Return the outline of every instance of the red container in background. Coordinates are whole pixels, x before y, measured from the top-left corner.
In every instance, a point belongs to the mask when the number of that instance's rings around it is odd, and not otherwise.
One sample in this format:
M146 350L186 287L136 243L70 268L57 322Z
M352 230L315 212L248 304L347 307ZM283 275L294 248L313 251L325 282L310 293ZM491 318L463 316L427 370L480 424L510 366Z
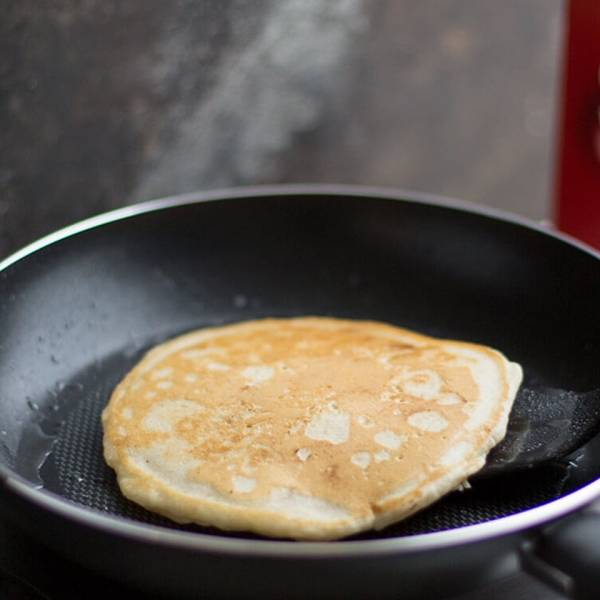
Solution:
M557 173L554 221L558 229L600 249L600 0L570 0L566 6L566 45L564 55L563 85L561 96L557 164Z

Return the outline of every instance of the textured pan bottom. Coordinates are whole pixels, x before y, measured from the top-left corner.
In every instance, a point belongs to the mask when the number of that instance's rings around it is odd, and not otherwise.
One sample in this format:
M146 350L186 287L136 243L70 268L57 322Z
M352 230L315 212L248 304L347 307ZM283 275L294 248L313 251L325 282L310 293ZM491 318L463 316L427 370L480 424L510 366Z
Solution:
M170 528L237 537L256 537L242 534L224 534L214 529L182 526L149 512L124 498L120 492L114 473L103 459L101 413L116 385L146 350L116 354L95 364L61 387L52 400L52 410L46 410L47 418L40 422L41 429L56 435L51 451L38 471L44 487L68 500L103 513ZM554 500L572 488L569 468L562 464L546 466L524 473L473 482L471 489L450 494L431 507L380 532L361 534L359 539L367 539L436 532L484 522L513 514Z

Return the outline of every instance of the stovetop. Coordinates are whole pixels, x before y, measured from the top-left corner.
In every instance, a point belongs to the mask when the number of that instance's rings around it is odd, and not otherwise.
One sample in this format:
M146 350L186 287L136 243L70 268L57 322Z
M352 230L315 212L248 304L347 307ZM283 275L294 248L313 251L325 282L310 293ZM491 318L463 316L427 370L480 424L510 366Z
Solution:
M98 574L71 563L61 556L41 545L27 534L12 524L0 521L0 600L82 600L104 600L117 593L125 594L129 600L168 600L162 596L140 592L116 583ZM475 592L459 596L453 600L561 600L565 598L526 574L520 573L508 579Z

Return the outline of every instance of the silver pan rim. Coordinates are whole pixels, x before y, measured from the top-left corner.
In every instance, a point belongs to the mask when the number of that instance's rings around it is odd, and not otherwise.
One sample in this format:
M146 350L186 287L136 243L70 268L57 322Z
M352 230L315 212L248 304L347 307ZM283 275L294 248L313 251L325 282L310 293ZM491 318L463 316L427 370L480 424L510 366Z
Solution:
M600 259L600 251L566 233L556 230L550 221L538 221L499 209L445 196L401 189L339 184L275 184L271 185L225 188L163 197L122 207L87 218L57 230L29 244L0 261L0 272L26 257L44 248L69 237L100 226L147 213L195 203L269 196L310 196L319 195L346 196L394 200L440 206L488 217L529 228L563 241Z
M99 511L82 506L43 489L35 487L20 476L8 473L6 468L2 466L0 472L5 487L23 500L56 516L119 538L125 538L159 547L173 547L190 551L261 557L324 559L395 555L404 555L416 552L440 550L518 534L525 534L569 516L600 498L600 479L596 479L579 489L542 505L507 516L477 524L436 532L368 540L341 540L322 542L261 539L223 536L177 530L131 520L124 517L103 514Z

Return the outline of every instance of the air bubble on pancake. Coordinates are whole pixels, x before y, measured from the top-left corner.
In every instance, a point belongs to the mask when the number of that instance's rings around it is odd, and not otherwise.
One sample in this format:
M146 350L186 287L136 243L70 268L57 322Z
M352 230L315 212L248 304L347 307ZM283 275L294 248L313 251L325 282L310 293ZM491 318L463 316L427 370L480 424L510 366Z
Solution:
M366 359L375 358L376 354L375 350L367 347L361 346L354 346L350 349L355 357L362 358L368 358Z
M247 474L245 475L249 475L256 472L258 468L259 467L253 466L251 465L247 456L243 457L243 463L241 466L241 472Z
M204 407L198 403L183 399L177 399L173 400L167 400L158 403L152 407L143 420L142 424L144 428L151 431L166 432L173 432L176 423L182 419L204 411Z
M292 424L288 432L292 435L296 435L304 427L304 423L301 419Z
M380 395L379 399L383 402L393 401L397 402L400 398L401 393L400 386L403 380L403 377L396 375L390 379L386 388Z
M389 365L393 358L393 354L381 354L376 358L377 362L387 367L389 367Z
M376 443L388 449L393 450L398 449L405 440L405 436L397 434L393 431L389 430L385 430L378 433L373 437Z
M299 448L296 452L296 454L301 461L305 461L311 456L312 452L310 448L304 447L303 448Z
M439 399L437 400L437 404L445 406L453 405L461 403L462 399L460 395L456 393L451 392L447 393L441 395Z
M423 431L434 432L439 432L448 427L449 423L439 412L428 410L414 413L408 417L408 423L412 426Z
M250 385L257 385L266 381L273 377L275 373L275 369L273 367L266 365L258 365L254 366L250 366L245 368L242 372L243 377L247 379Z
M173 385L173 381L161 381L156 384L157 389L158 388L163 389L168 389L172 387Z
M440 375L436 372L428 369L414 370L414 371L407 369L405 373L406 378L401 385L402 391L412 396L418 397L427 400L435 399L439 395L444 382Z
M151 375L153 379L163 379L169 377L173 372L173 368L169 367L167 367L162 369L155 371Z
M185 380L190 383L197 381L198 377L196 374L192 373L187 375L186 374Z
M238 475L237 475L232 478L233 484L235 491L243 493L248 493L253 492L257 485L257 479Z
M179 356L184 359L189 360L195 360L203 358L211 354L222 354L224 350L217 348L196 348L182 351Z
M129 420L133 418L133 410L131 407L127 407L123 409L122 414L123 418Z
M314 418L305 428L305 435L314 440L327 441L335 445L348 441L350 434L350 415L343 412L335 412L330 411L322 413Z
M375 425L375 424L371 418L367 416L363 415L359 415L357 418L358 423L362 426L367 428L372 427Z
M390 460L391 456L389 452L385 450L384 450L377 453L376 453L374 457L376 462L378 463Z
M231 368L229 366L221 363L215 362L211 362L206 365L206 366L209 370L218 371L227 371Z
M363 452L357 452L351 456L351 462L355 465L363 469L367 469L371 463L371 453L365 451Z

